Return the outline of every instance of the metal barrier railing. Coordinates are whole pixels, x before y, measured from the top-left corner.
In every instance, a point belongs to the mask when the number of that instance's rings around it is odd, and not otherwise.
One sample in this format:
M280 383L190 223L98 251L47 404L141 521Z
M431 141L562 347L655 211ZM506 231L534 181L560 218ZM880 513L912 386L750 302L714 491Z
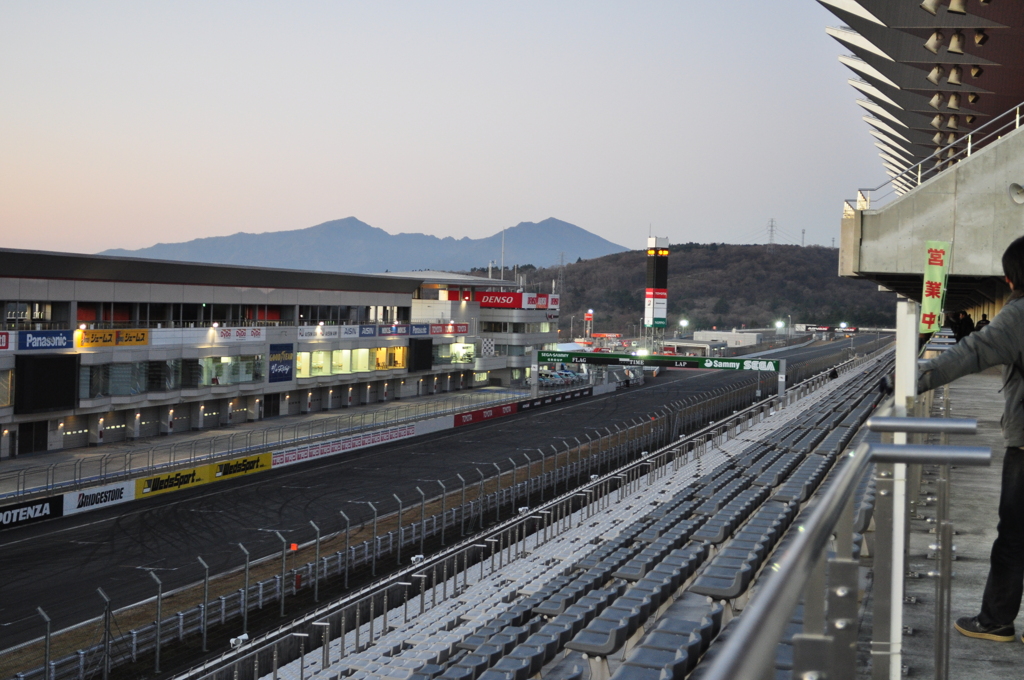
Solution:
M525 496L527 505L539 490L542 503L545 489L576 479L576 483L610 464L618 481L604 480L574 489L569 494L582 500L589 492L588 504L638 478L637 469L655 459L660 467L670 462L678 465L679 455L699 455L708 446L775 411L830 382L823 371L791 386L785 397L772 397L744 407L743 400L754 397L755 378L746 381L739 391L719 388L703 399L693 398L665 405L655 420L643 419L608 432L606 445L603 437L577 444L575 462L567 442L565 451L548 454L539 450L540 460L528 460L524 475L518 476L515 462L511 470L499 471L497 489L467 503L463 486L463 505L442 507L441 517L421 515L423 522L399 523L398 529L350 546L346 532L345 550L321 556L317 540L316 559L266 580L210 600L206 604L183 610L162 622L164 630L173 630L178 640L205 632L207 625L244 617L244 611L259 609L298 593L294 575L314 584L330 577L348 579L349 571L359 565L367 565L406 546L413 548L426 537L443 535L445 526L458 530L467 518L472 522L502 505L515 505ZM80 650L76 657L64 657L48 663L49 672L44 675L40 669L19 674L23 678L54 680L89 677L103 646ZM133 662L154 650L157 640L155 624L130 631L129 637L118 641L115 663ZM840 363L836 368L843 373L870 359L871 355ZM668 446L638 460L629 459L667 439ZM834 354L808 363L819 369L842 355ZM459 550L472 552L472 546L462 546L445 551L432 560ZM382 587L401 575L366 586L370 589ZM459 553L462 566L479 558ZM501 475L513 477L511 486L501 486ZM677 440L680 430L693 432L684 439ZM553 458L554 469L548 470L547 458ZM514 517L508 526L526 520ZM272 554L252 564L276 558ZM559 468L558 457L564 456L564 464ZM492 486L493 476L486 479L487 486ZM446 497L458 494L449 488ZM674 449L671 456L664 455L667 449ZM533 474L540 465L540 476Z
M480 567L480 559L488 559L481 546L493 540L509 551L515 537L524 542L523 553L509 552L510 560L525 552L525 540L530 535L537 543L549 541L548 527L571 518L574 501L578 510L592 511L607 507L613 493L620 495L647 478L649 484L662 475L670 464L676 469L688 460L701 457L710 446L719 446L725 438L750 426L829 383L828 375L824 371L793 385L783 397L773 397L734 412L723 421L713 422L691 434L621 466L602 476L570 490L558 498L531 510L528 516L511 518L501 525L429 558L413 570L407 569L362 588L359 592L318 610L247 643L244 649L230 651L175 677L199 680L224 680L235 675L240 667L257 674L272 664L274 670L308 650L292 634L324 636L317 642L328 659L325 643L353 630L350 625L367 625L357 617L369 612L369 601L384 599L382 593L397 587L408 593L409 584L418 585L422 604L429 597L437 597L438 584L458 579L458 572L444 573L444 564L462 564L463 572ZM841 372L852 370L862 363L863 359L844 362L835 367ZM438 582L436 574L439 567L446 579ZM449 592L445 589L441 594L442 602ZM533 532L527 531L529 521Z
M970 132L957 137L954 141L943 146L921 161L912 165L877 187L858 189L857 209L869 209L873 200L885 198L894 193L908 191L952 167L958 162L970 156L977 148L989 143L1011 130L1019 129L1024 103L1020 103L988 121ZM890 190L876 199L872 199L872 194L888 187Z
M853 521L855 489L871 463L879 463L876 475L879 501L875 512L876 532L873 658L888 655L890 610L903 604L889 602L887 582L904 574L892 574L892 531L885 526L901 519L893 506L893 464L939 464L947 468L945 489L948 493L948 465L990 465L992 452L988 447L930 446L915 444L864 444L851 453L806 519L798 524L793 542L767 568L773 572L755 594L705 676L705 680L762 680L773 667L777 647L799 601L804 598L803 632L793 637L793 678L851 679L855 677L858 610L858 561L853 560ZM875 417L867 422L881 431L912 433L975 433L977 424L972 420L939 420ZM948 614L952 527L946 519L940 526L940 563L938 588L945 593L939 605ZM834 535L835 557L827 559L827 550ZM949 634L947 626L936 630L936 635Z
M409 404L367 412L342 415L299 423L161 445L131 451L115 452L53 464L36 466L0 473L0 500L33 494L64 491L116 481L157 471L164 472L180 467L188 467L338 435L349 434L457 413L464 410L504 404L529 398L529 393L525 391L505 395L492 399L480 399L479 392L418 404ZM544 393L553 394L580 389L580 385L556 388Z

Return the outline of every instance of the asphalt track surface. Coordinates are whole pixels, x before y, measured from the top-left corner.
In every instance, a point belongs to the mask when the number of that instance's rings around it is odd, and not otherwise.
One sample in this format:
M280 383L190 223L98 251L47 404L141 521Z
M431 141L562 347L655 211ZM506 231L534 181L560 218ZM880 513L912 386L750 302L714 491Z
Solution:
M301 543L314 537L309 521L315 521L325 534L343 529L339 509L351 516L353 527L373 516L365 501L374 502L382 514L396 510L395 492L410 506L419 499L416 485L433 497L441 488L424 480L443 479L450 490L457 487L456 472L471 480L478 480L477 467L489 476L494 473L492 461L509 470L509 456L524 466L524 450L537 459L537 448L564 447L560 441L648 414L664 404L749 379L750 373L715 371L681 370L664 372L641 387L501 419L294 466L282 470L196 488L81 515L56 519L0 533L0 650L41 635L43 629L35 607L46 609L56 630L102 614L102 603L95 589L102 586L117 608L154 596L155 586L145 570L156 569L167 591L203 579L196 556L203 556L215 574L240 566L244 559L236 543L241 542L257 557L280 552L281 543L272 531L279 530L288 540ZM849 345L845 342L778 352L769 358L786 358L792 364L834 353ZM857 346L874 340L873 336L854 339Z

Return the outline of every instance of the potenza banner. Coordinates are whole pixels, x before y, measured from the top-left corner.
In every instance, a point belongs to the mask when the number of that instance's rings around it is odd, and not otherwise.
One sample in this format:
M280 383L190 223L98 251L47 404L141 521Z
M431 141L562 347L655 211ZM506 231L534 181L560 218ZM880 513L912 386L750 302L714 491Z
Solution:
M926 241L926 253L919 333L935 333L941 326L941 316L944 305L951 247L951 243L940 241Z
M0 529L8 529L33 523L54 517L62 517L64 508L62 495L38 499L0 508Z

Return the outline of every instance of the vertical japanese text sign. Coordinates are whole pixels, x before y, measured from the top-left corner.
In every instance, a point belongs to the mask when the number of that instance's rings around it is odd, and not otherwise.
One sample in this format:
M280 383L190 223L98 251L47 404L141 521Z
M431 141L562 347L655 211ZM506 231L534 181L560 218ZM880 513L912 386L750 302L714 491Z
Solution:
M951 244L947 242L935 241L926 241L926 255L919 333L934 333L940 328L941 322L940 318L943 308L945 298L949 260L951 253Z

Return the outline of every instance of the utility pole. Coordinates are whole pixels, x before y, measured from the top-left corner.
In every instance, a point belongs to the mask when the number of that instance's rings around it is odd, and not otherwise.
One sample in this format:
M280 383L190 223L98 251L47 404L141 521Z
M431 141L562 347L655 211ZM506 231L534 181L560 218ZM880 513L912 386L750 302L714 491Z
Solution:
M801 229L801 247L805 247L805 229Z

